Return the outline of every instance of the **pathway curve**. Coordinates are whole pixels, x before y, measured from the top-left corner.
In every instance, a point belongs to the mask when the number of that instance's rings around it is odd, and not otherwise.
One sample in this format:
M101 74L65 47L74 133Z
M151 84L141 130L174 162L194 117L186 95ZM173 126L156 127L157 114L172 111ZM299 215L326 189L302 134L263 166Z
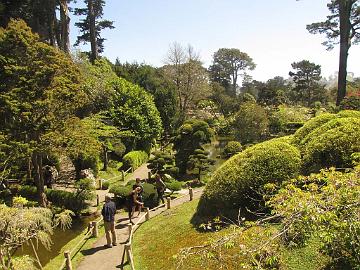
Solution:
M77 270L104 270L121 269L121 265L120 265L124 248L124 244L126 243L129 234L127 226L128 222L127 213L120 213L122 214L117 214L115 218L116 222L116 230L118 245L111 248L103 247L106 243L106 239L105 235L98 240L93 246L92 248L80 251L85 255L84 259L77 268ZM189 201L189 194L180 198L171 201L171 207L175 207ZM150 212L150 218L160 214L166 211L166 207L162 207ZM194 199L198 198L202 195L203 187L198 189L194 189ZM133 220L135 224L138 218L134 218ZM136 260L136 257L133 259Z
M144 179L148 177L148 172L150 171L147 167L147 163L145 163L138 168L132 173L130 174L131 179L139 178ZM96 195L99 195L99 200L100 202L104 202L106 193L109 193L109 190L96 190ZM96 198L95 198L92 203L91 208L92 206L93 211L96 211L97 207L97 203ZM120 178L122 177L120 176L116 176L112 178L109 178L111 179ZM126 184L127 181L125 180L124 184ZM129 176L126 178L129 179Z

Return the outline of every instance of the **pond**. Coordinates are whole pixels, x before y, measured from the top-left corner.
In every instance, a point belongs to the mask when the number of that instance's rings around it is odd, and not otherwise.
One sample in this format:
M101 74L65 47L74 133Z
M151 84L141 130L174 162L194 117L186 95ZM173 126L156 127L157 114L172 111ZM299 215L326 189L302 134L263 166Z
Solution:
M58 228L54 230L54 234L51 237L52 242L51 249L52 250L48 250L39 242L37 251L41 264L44 266L52 259L59 255L60 250L64 246L70 241L79 235L88 225L90 221L91 221L97 218L94 216L86 216L88 217L77 218L73 220L72 227L66 230L62 230ZM35 258L33 251L30 245L26 244L21 248L19 248L15 254L16 256L29 255ZM35 246L36 248L36 244L34 242Z
M204 149L209 152L209 158L210 158L216 161L214 165L211 169L211 171L215 171L216 169L226 161L226 159L222 158L222 153L224 148L227 144L230 141L235 140L231 137L226 137L216 136L214 140L211 143L203 145Z

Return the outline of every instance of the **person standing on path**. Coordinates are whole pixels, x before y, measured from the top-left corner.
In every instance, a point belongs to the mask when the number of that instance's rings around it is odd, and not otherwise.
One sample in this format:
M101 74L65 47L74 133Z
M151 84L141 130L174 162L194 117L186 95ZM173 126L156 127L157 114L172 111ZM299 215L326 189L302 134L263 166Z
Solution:
M135 183L132 187L133 191L134 190L138 187L142 188L141 189L139 193L138 191L137 197L137 201L141 202L142 204L143 202L142 194L144 189L143 188L143 184L142 186L141 180L140 178L136 178ZM139 216L141 212L142 208L142 206L141 205L137 205L138 211L139 211L137 216Z
M161 176L158 174L156 174L155 179L156 183L155 181L155 186L157 191L158 199L158 200L162 199L161 200L164 205L165 202L163 197L166 187L165 183L161 180Z
M139 193L141 192L142 188L140 187L136 187L135 189L130 192L128 200L128 211L129 221L132 225L133 224L132 219L131 219L135 211L135 209L137 206L141 208L142 206L143 208L144 203L139 201L138 200Z
M115 228L115 218L116 208L115 204L111 199L110 195L106 193L105 198L105 203L102 209L102 215L104 220L104 224L107 242L107 243L106 247L110 248L117 245L117 242ZM110 233L111 231L111 235L110 237Z

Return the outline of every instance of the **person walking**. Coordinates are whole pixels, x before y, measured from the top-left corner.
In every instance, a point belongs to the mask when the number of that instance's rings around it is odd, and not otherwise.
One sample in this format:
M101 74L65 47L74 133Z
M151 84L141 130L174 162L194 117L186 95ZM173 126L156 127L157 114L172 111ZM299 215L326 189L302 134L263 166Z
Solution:
M132 187L133 191L134 190L138 187L140 187L140 192L137 193L137 201L143 203L143 199L142 194L144 189L143 188L143 184L142 186L141 180L140 178L136 178L135 183ZM138 208L138 215L136 216L139 216L141 212L142 208L142 206L136 205L135 208ZM136 212L136 209L135 210Z
M140 187L136 187L135 189L130 192L128 200L128 213L129 221L131 224L135 224L132 221L132 217L135 211L136 207L143 207L144 203L139 201L138 198L140 191L141 193L142 188Z
M155 186L157 191L158 199L158 200L162 199L161 200L164 205L165 202L163 197L166 187L165 183L161 180L161 177L158 173L155 177Z
M110 195L106 193L105 198L105 203L102 209L102 215L104 220L104 224L107 242L106 247L110 248L117 245L117 242L115 228L115 218L116 208L115 204L111 199ZM110 233L111 231L111 235L110 237Z

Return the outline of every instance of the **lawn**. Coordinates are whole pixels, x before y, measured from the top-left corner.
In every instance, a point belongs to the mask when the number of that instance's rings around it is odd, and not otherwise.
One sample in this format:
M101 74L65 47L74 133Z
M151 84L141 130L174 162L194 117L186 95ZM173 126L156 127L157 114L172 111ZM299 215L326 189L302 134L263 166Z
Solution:
M241 233L237 233L235 238L227 243L223 244L212 250L210 249L200 255L193 255L186 259L184 264L177 268L177 264L179 261L179 252L181 248L196 246L213 243L225 235L235 232L234 228L227 228L217 232L199 232L190 222L190 220L196 210L198 199L167 211L145 223L136 231L133 243L133 250L135 265L135 269L147 270L174 269L184 269L188 270L207 269L211 270L224 269L252 269L249 266L253 264L254 255L245 252L245 248L256 249L260 243L267 242L270 236L277 232L277 226L258 227L254 227ZM276 248L277 254L272 267L264 269L277 269L310 270L323 269L327 262L327 257L316 251L317 241L311 241L307 247L289 249L281 245ZM265 252L272 252L273 247L270 243ZM273 258L271 253L268 258ZM124 269L130 269L128 266ZM222 264L223 268L219 268Z

